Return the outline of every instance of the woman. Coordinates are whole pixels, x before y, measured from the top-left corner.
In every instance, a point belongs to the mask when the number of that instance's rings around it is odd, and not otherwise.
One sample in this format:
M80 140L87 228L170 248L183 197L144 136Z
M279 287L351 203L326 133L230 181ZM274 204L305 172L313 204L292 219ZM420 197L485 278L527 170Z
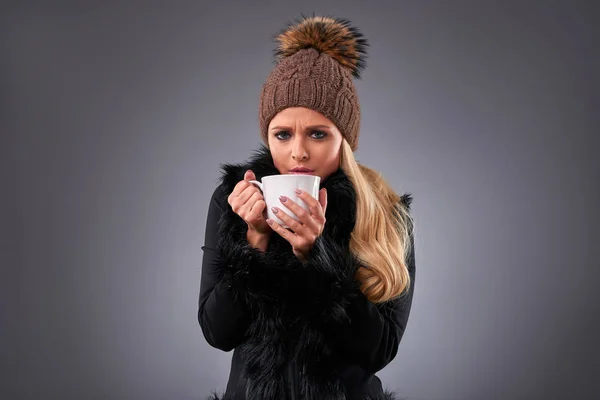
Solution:
M263 146L245 163L224 165L221 182L212 195L207 220L198 315L198 319L206 340L211 346L226 351L234 350L229 380L224 396L213 394L212 399L395 399L394 395L385 390L375 374L395 358L410 313L415 277L415 264L409 194L398 196L377 172L357 163L353 154L358 144L360 111L353 81L364 67L366 40L347 20L313 16L292 23L278 35L279 46L275 53L279 60L262 89L259 114ZM270 175L291 173L299 166L322 178L318 200L302 192L298 197L308 205L308 213L290 198L282 203L299 218L298 222L280 211L276 215L290 227L286 230L273 221L265 219L266 206L260 190L247 181Z

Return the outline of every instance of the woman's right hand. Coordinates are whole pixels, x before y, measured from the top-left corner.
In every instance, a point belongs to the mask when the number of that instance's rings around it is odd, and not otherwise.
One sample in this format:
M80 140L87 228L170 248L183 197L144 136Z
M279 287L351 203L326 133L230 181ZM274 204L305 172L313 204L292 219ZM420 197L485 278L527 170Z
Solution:
M264 214L266 206L262 192L253 184L248 181L257 179L255 175L250 169L245 174L243 180L237 183L232 192L228 198L228 202L232 208L232 210L246 222L250 231L254 231L260 235L269 235L273 232L271 228L267 223Z

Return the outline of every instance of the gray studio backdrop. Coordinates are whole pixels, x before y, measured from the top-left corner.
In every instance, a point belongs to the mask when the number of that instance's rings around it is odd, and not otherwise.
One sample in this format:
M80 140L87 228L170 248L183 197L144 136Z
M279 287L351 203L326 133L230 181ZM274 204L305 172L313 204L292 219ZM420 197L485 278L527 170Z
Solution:
M207 204L218 179L218 163L243 161L259 143L257 111L260 88L272 67L272 37L288 21L303 14L329 14L351 19L371 42L367 68L357 85L363 112L358 161L381 171L398 192L413 192L416 223L417 280L412 315L396 360L379 374L386 386L413 400L591 399L600 389L597 377L600 368L598 284L591 270L598 269L599 144L597 111L599 62L593 30L599 18L592 2L516 1L242 2L128 2L10 2L1 6L0 45L2 116L2 230L0 399L202 399L213 389L225 388L231 354L212 349L204 340L196 316Z

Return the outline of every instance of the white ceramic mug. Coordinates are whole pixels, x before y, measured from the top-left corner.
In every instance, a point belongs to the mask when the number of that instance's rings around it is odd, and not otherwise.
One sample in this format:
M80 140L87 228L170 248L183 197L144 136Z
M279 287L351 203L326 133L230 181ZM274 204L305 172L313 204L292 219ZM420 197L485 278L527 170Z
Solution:
M274 220L285 228L290 228L272 212L272 207L277 207L285 212L298 222L298 217L282 203L279 198L282 195L287 197L303 208L308 210L308 205L298 197L295 191L298 188L304 191L314 198L318 200L318 195L320 183L320 177L315 175L283 174L279 175L270 175L262 177L262 182L255 180L248 181L259 187L263 195L266 205L268 217Z

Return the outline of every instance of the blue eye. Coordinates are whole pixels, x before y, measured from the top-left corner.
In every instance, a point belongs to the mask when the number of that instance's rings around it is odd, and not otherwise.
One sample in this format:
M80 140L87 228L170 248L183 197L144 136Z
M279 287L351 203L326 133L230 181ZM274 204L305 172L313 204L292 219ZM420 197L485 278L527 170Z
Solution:
M312 137L319 140L324 139L327 135L327 133L322 131L314 130L311 134ZM284 140L290 137L290 135L288 131L282 131L275 133L273 136L280 140Z
M286 131L281 131L277 133L274 135L277 139L282 140L286 139L284 138L283 138L279 135L288 135L289 137L289 133Z
M325 132L321 131L313 131L313 134L318 134L322 136L318 137L316 138L318 139L322 139L328 135Z

